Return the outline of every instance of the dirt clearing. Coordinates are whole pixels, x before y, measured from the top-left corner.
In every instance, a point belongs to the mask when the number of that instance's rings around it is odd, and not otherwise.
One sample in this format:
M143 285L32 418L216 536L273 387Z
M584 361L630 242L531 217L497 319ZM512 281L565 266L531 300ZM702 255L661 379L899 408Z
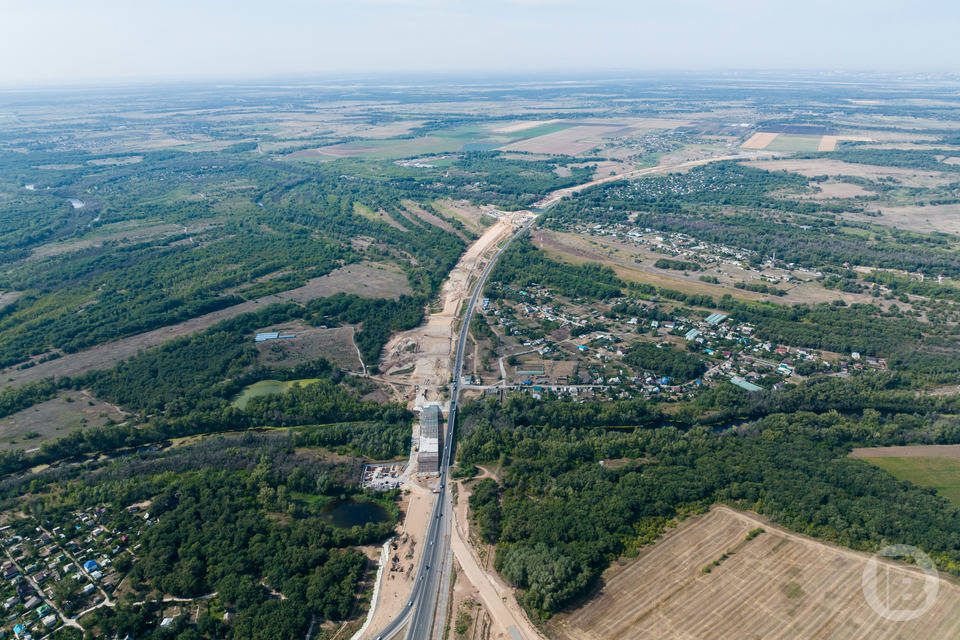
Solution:
M874 197L877 195L866 190L861 185L839 181L829 181L814 185L820 190L814 194L801 196L801 199L823 200L828 199L843 199L861 197Z
M454 520L451 535L451 548L463 571L462 577L475 587L478 597L492 617L492 622L489 636L491 640L514 640L518 637L528 640L543 640L544 637L529 620L515 598L514 590L491 568L493 564L490 547L486 547L483 559L477 552L476 546L471 542L477 535L470 530L468 507L470 492L468 483L460 482L458 486L458 497L454 509Z
M18 291L7 291L5 292L0 292L0 309L10 304L22 295L22 292Z
M942 205L914 206L898 206L870 205L873 209L878 211L883 215L877 216L871 216L849 212L842 214L844 218L924 233L928 233L937 231L952 234L960 234L960 204L946 204Z
M140 350L156 346L174 338L204 330L219 322L244 313L258 310L272 303L292 301L301 303L340 292L352 293L366 297L396 297L410 291L406 277L398 267L379 263L363 262L342 267L324 276L313 279L303 286L284 292L245 302L176 324L101 345L46 362L24 370L8 369L0 372L3 386L15 386L53 376L75 376L91 370L106 369L135 354Z
M866 601L862 581L869 555L828 545L770 525L759 518L724 507L716 507L707 514L685 522L635 560L606 571L599 594L592 601L573 612L557 616L551 624L563 640L674 639L709 638L713 640L782 639L787 640L868 638L886 640L902 640L958 637L960 625L956 612L960 602L960 588L941 579L937 599L925 614L913 620L894 623L877 614ZM894 609L922 603L923 573L909 566L882 562L876 573L878 590L882 597L884 585L896 590ZM762 526L766 531L747 541L748 532Z
M514 223L514 216L505 216L490 228L467 249L444 283L440 298L443 307L440 311L429 315L426 322L414 329L397 334L390 339L385 348L382 369L389 375L391 371L405 370L412 366L413 370L402 378L408 383L418 385L427 393L432 394L426 400L438 400L440 391L445 387L450 377L451 360L454 344L454 323L464 303L471 296L471 287L495 253L498 244L513 233L523 218L521 213Z
M302 363L316 360L322 357L329 360L344 370L356 372L361 370L361 365L353 338L355 328L351 326L323 329L310 327L300 322L263 328L258 331L291 334L296 337L261 342L255 345L258 351L258 364L276 368L292 368Z
M426 489L411 489L400 506L403 516L403 525L390 545L387 562L383 575L377 602L370 605L374 608L374 613L363 638L370 640L400 613L408 600L415 580L417 567L433 502L435 496Z

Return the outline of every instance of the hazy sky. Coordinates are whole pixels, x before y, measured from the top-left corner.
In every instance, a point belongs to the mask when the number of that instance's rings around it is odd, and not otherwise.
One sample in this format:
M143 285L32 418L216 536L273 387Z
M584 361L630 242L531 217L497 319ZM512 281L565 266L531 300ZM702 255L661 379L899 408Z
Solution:
M943 71L960 71L960 3L955 0L616 0L127 0L0 0L0 84L83 82L102 79L207 78L258 77L277 74L333 74L341 72L424 71L553 71L763 68Z

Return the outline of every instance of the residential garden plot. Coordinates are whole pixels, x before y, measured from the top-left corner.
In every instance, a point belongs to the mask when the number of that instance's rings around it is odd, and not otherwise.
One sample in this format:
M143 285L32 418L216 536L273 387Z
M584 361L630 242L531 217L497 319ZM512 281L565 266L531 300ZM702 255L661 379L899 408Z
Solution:
M941 579L937 599L925 614L911 621L892 622L875 613L864 597L862 578L869 555L835 547L773 527L754 516L717 506L710 513L685 522L636 559L608 570L595 597L579 608L555 617L550 626L565 640L689 639L740 640L747 638L833 639L866 638L901 640L956 637L960 630L960 619L954 614L960 604L960 588ZM899 605L920 603L923 574L905 565L883 564L877 577L889 576L891 587L897 589ZM749 533L759 527L767 530L748 539Z

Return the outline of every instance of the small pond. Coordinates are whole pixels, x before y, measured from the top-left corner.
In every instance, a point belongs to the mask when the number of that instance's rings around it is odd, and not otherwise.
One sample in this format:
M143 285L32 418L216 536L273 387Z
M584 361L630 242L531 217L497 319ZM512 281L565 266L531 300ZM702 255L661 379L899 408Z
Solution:
M370 522L376 523L388 521L390 517L389 511L380 505L370 501L338 500L326 505L322 511L322 516L332 524L342 528L350 528L354 526L362 526Z

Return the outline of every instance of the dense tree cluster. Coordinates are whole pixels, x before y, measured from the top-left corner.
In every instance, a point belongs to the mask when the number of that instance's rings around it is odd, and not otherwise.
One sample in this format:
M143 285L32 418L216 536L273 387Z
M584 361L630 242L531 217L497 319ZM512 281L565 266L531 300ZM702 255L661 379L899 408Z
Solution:
M490 282L485 290L485 295L494 298L505 296L503 284L519 288L537 285L553 289L562 295L590 300L603 300L620 297L624 284L610 267L596 263L587 263L580 265L571 265L553 260L535 247L529 240L522 238L513 243L509 250L502 255L490 275Z
M503 486L484 485L477 506L487 523L498 514L498 528L481 525L490 539L498 529L496 565L506 578L523 590L522 601L533 613L546 616L559 610L589 590L613 558L655 540L668 520L719 501L759 512L794 530L858 549L872 549L883 543L898 542L917 545L931 552L943 570L960 571L960 511L935 494L900 481L865 462L846 457L851 444L896 442L919 425L910 414L881 414L871 409L847 418L838 413L778 412L746 427L720 434L698 428L685 432L670 427L608 429L585 413L576 421L553 421L512 399L502 407L491 401L466 405L461 413L463 438L459 454L464 463L499 462L503 469ZM610 458L632 461L613 470L597 463ZM946 432L956 441L960 436L956 419ZM492 509L494 495L499 495L498 508Z
M624 356L624 362L635 368L670 378L673 382L682 383L696 378L703 374L706 369L704 362L694 354L681 350L669 344L658 345L650 342L637 342Z

